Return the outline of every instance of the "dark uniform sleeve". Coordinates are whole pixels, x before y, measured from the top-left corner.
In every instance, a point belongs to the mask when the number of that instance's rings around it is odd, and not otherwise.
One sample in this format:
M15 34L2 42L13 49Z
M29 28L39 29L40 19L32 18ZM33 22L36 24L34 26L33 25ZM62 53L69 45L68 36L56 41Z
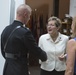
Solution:
M1 52L3 57L5 58L5 54L4 50L3 46L4 48L2 39L1 37Z
M6 31L7 33L6 29L8 26L3 30L3 32L1 34L1 53L4 58L5 58L5 54L4 47L5 43L4 43L6 39L5 39L4 35Z
M25 33L27 34L24 35L24 40L26 48L30 51L29 52L33 53L37 58L41 59L41 61L46 61L47 60L47 56L45 51L44 51L39 47L38 46L31 32L29 31Z

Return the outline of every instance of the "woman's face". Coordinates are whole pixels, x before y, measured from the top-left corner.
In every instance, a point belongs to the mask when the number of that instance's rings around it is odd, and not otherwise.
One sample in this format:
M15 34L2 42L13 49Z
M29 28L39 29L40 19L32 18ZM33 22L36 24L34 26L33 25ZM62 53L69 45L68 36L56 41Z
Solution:
M55 22L56 21L49 21L47 27L47 31L48 33L54 35L52 34L56 35L54 34L58 33L58 27L56 27Z

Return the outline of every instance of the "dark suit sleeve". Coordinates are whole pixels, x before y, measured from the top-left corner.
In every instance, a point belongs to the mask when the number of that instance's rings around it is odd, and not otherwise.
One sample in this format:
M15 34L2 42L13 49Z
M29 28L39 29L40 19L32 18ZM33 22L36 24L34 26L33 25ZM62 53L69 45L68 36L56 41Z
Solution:
M35 56L43 61L46 61L47 60L47 56L45 51L44 51L39 47L38 46L31 32L29 31L25 34L24 39L25 45L28 50L35 55Z

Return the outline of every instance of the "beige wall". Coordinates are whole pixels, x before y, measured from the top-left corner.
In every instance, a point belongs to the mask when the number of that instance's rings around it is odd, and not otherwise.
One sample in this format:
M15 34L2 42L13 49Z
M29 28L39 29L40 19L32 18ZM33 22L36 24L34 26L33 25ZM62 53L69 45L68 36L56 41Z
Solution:
M29 4L33 10L33 12L36 8L37 9L36 13L37 12L45 14L49 14L47 15L50 16L53 14L53 0L26 0L26 4Z
M48 15L49 18L52 14L53 15L54 10L53 12L54 8L53 10L54 6L53 8L54 5L53 4L54 0L26 0L26 4L29 4L33 10L33 12L36 8L38 10L36 12L45 14L49 14ZM65 18L65 14L69 14L69 9L70 5L69 7L70 1L71 0L59 0L59 18L61 19Z
M63 19L65 16L65 14L69 14L69 9L70 5L69 7L70 1L71 0L60 0L59 3L59 18Z

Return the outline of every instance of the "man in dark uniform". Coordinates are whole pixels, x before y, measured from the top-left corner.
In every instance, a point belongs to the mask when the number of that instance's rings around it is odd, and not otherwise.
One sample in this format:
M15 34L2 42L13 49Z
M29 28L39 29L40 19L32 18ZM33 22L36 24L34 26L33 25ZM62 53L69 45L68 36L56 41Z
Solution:
M1 35L1 50L2 54L5 59L5 67L4 65L3 75L29 75L28 72L28 65L27 54L30 52L34 54L37 58L43 60L41 61L45 61L47 60L47 56L45 52L38 47L30 31L30 30L25 27L23 27L23 23L24 24L26 25L30 18L31 12L31 8L27 5L24 4L20 5L17 9L16 20L14 20L14 22L10 25L6 27L3 31Z

